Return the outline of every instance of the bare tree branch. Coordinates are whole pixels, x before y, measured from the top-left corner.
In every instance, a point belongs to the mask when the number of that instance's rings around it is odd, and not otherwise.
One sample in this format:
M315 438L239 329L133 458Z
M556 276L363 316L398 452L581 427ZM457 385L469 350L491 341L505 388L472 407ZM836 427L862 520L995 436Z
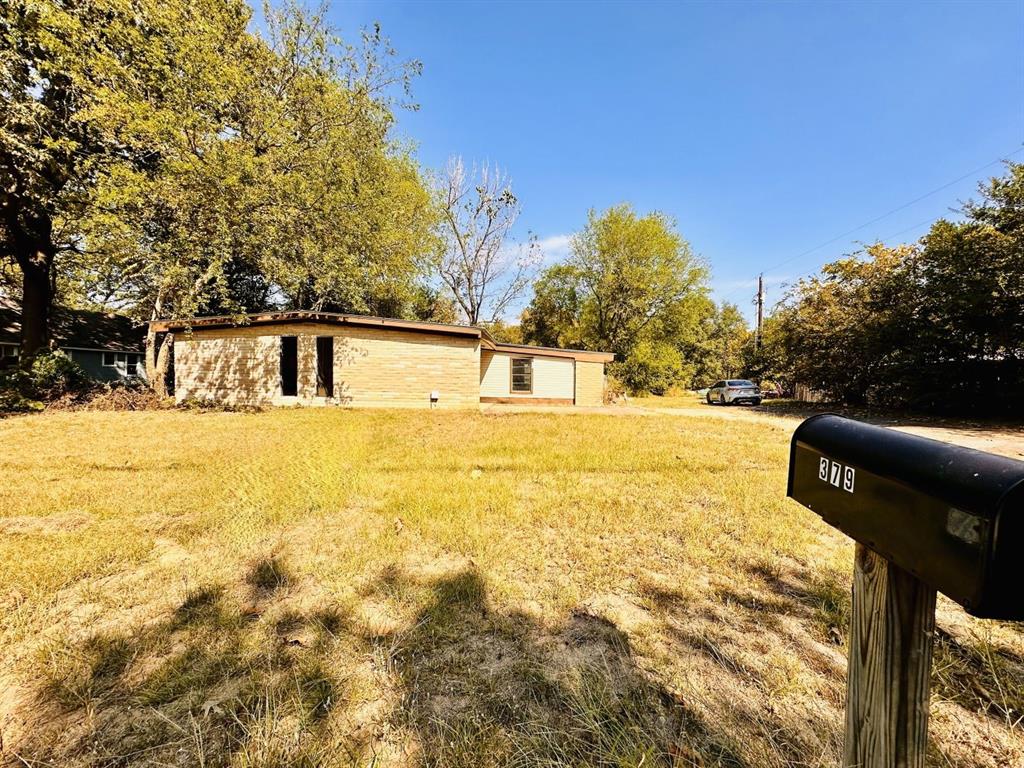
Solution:
M534 238L516 247L507 245L506 240L520 213L520 204L512 191L510 179L498 168L492 169L486 164L467 173L461 158L454 157L449 160L444 177L440 183L439 195L443 211L443 233L445 248L438 264L439 275L470 324L497 320L510 304L525 293L541 254Z

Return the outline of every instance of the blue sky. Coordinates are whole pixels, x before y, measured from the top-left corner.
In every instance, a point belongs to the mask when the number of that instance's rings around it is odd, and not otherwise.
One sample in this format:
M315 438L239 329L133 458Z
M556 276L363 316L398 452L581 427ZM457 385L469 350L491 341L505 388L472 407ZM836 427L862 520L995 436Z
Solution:
M680 231L710 266L715 296L737 302L750 317L754 277L765 271L770 303L779 297L781 282L812 272L824 263L856 248L856 240L902 242L920 237L929 222L972 195L978 179L1000 172L993 160L1024 156L1024 0L1001 2L859 3L539 3L333 2L328 15L347 37L377 20L402 56L422 60L425 70L414 86L420 112L399 115L399 133L416 143L419 160L438 170L451 154L507 168L523 207L517 234L537 233L551 261L566 256L568 236L582 226L588 210L627 201L641 211L660 210L675 218ZM966 175L970 177L809 254L793 257Z

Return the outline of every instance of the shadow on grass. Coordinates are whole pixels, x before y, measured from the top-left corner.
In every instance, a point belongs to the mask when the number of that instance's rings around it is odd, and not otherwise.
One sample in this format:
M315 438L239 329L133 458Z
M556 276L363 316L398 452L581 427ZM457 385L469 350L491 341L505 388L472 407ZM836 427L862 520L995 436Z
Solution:
M254 563L245 580L255 592L257 597L270 595L277 590L287 586L290 581L290 576L286 567L277 557L271 556L259 560Z
M401 764L425 768L485 766L708 766L813 765L838 752L845 663L830 628L849 614L845 586L814 573L749 566L744 580L710 587L699 596L651 587L643 595L661 621L658 634L680 669L706 676L703 691L669 687L639 665L630 637L608 619L580 609L552 623L522 612L495 609L482 576L471 566L425 577L388 566L358 593L370 603L411 606L405 620L380 629L354 618L350 607L330 601L312 603L287 599L296 581L283 560L259 561L234 584L211 584L190 590L162 620L135 628L94 634L73 644L54 644L42 657L40 679L25 735L1 754L29 765L133 766L154 764L276 766ZM1005 723L1021 717L1024 674L1020 661L996 649L970 645L941 632L936 649L936 695ZM800 669L778 670L782 646ZM362 679L353 670L360 665L370 669Z
M256 624L229 597L223 585L209 585L190 591L167 619L124 633L97 633L74 645L55 644L43 655L43 683L38 690L32 713L37 719L19 745L9 745L6 753L26 765L151 765L155 764L226 765L236 760L247 765L316 765L343 749L361 755L364 745L327 726L332 711L347 706L350 697L344 677L336 676L329 659L345 619L328 607L301 614L284 613L273 623ZM280 578L263 578L271 571L257 566L258 583L253 587L263 590Z
M166 619L126 633L99 633L71 647L58 645L47 654L45 678L32 711L38 720L11 753L27 764L124 766L159 764L277 766L376 764L382 750L401 754L403 766L571 766L701 765L746 768L725 734L638 669L628 637L608 620L579 611L553 627L523 613L493 610L482 577L471 567L434 578L411 577L388 568L369 590L415 597L415 618L392 631L373 631L351 619L347 610L327 603L305 612L274 605L285 589L266 594L267 585L279 580L243 578L232 593L229 585L210 585L190 591ZM345 660L376 659L380 691L353 690ZM242 607L246 586L260 590L266 602L259 620L252 620ZM368 727L353 712L376 694L382 706Z
M937 627L934 651L932 683L933 695L952 702L969 711L980 713L1017 728L1024 719L1024 659L988 644L982 639L957 638L943 628ZM777 595L790 602L790 612L806 617L819 632L819 636L839 644L845 644L850 621L851 599L848 582L837 575L805 572L782 575L756 566L749 570ZM1016 629L1023 624L1008 625Z
M488 604L486 586L476 570L465 570L440 578L430 584L430 596L409 630L374 636L371 642L388 654L389 664L401 685L401 699L391 714L391 721L410 733L419 745L419 766L573 765L629 766L644 765L711 765L744 768L747 764L726 746L722 735L637 667L627 636L608 620L582 612L574 613L558 626L547 626L522 613L495 613Z
M934 656L933 693L971 711L976 711L1003 723L1020 723L1024 718L1024 661L983 642L971 643L964 642L938 627Z
M769 746L783 764L814 764L815 739L837 751L842 732L800 727L800 710L810 714L817 703L825 702L839 715L845 704L847 642L851 608L849 577L826 570L767 567L755 562L744 568L746 577L708 587L706 600L663 589L649 588L645 594L658 611L668 614L667 630L677 654L703 657L722 674L721 688L747 689L763 696L771 716L765 720L773 735L764 732L757 740ZM987 639L983 627L977 631L951 633L941 627L937 628L932 677L932 696L1006 728L1007 744L1021 737L1024 718L1024 659L1001 644ZM811 697L790 712L779 701L772 702L778 689L785 691L788 682L769 656L782 647L799 662L795 686L814 680ZM959 745L949 738L933 736L929 744L930 763L976 765L957 752ZM752 707L743 718L756 724L759 715ZM743 707L738 696L733 708Z
M661 634L667 654L695 680L703 711L714 713L719 731L732 742L752 765L821 765L839 757L845 665L828 632L812 588L774 575L771 582L748 572L738 579L703 586L698 595L687 589L677 590L658 584L648 584L641 589L644 598L661 622Z

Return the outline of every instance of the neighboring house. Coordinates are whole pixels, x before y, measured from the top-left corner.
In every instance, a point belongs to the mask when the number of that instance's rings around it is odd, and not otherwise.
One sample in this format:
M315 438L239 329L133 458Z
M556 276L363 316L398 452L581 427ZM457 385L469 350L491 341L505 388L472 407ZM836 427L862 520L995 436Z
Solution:
M600 406L603 402L605 364L614 358L610 353L514 345L495 342L484 328L310 311L291 311L248 315L242 325L234 317L211 317L180 321L158 321L150 325L156 333L174 332L174 385L177 402L194 399L244 405L327 405L466 408L491 403Z
M81 366L89 376L101 381L112 381L134 376L143 376L145 372L144 357L144 329L125 316L110 313L76 310L58 306L51 309L50 330L52 344ZM20 354L21 318L20 304L0 296L0 366L16 364Z

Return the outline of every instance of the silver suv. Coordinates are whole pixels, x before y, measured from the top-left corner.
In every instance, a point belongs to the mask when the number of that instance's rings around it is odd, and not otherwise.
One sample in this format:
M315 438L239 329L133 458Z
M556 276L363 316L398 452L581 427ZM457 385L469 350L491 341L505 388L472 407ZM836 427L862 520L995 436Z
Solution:
M720 404L725 405L745 402L760 405L762 398L760 387L748 380L723 380L715 383L709 388L706 396L708 404Z

